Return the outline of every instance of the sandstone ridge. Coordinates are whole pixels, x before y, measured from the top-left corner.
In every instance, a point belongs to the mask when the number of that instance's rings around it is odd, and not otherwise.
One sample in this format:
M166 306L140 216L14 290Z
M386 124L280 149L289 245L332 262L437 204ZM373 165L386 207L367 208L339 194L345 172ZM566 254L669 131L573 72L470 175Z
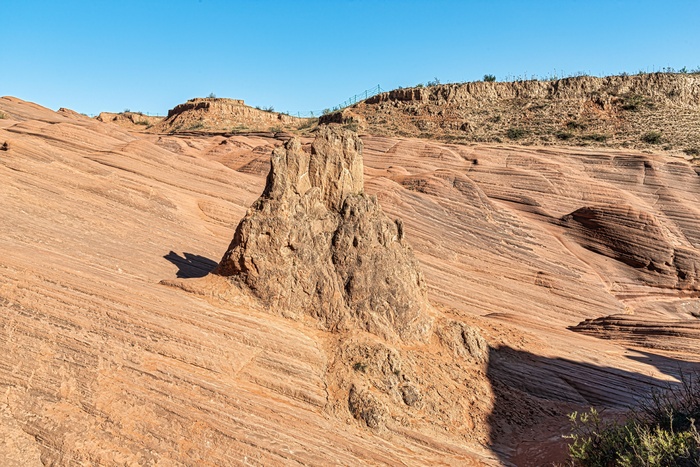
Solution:
M237 227L233 240L214 273L235 278L273 308L290 317L312 316L327 330L351 329L358 326L374 334L387 338L419 339L426 336L430 330L424 281L410 247L405 243L402 221L390 219L381 209L375 196L366 195L363 190L362 142L356 134L338 128L322 127L308 154L297 139L291 139L285 146L274 151L265 190Z
M585 76L553 80L530 80L510 82L473 82L398 89L377 95L342 111L321 117L320 122L353 123L372 134L391 136L412 136L467 142L509 142L526 145L564 145L622 147L674 151L696 156L700 153L699 121L700 105L700 74L649 73L630 76L593 77Z
M149 131L156 133L210 132L277 131L295 129L306 120L281 113L255 108L245 105L244 100L208 97L191 99L169 110L167 117L153 127Z

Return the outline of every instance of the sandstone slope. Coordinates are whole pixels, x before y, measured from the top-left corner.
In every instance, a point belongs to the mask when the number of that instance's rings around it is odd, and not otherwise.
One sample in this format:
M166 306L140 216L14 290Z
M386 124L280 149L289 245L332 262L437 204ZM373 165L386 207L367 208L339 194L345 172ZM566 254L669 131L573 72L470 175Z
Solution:
M698 366L698 299L693 262L698 250L698 172L681 158L630 151L485 145L463 146L409 138L362 136L364 193L376 198L389 219L402 219L405 244L412 246L436 319L426 342L393 340L352 327L341 332L326 331L313 320L285 318L228 278L209 274L229 245L235 228L265 188L271 152L280 160L301 150L311 157L311 139L292 143L260 136L152 135L132 132L67 111L55 112L12 98L0 98L0 143L9 142L0 155L0 346L0 411L5 465L129 464L204 465L250 464L543 465L561 458L561 431L567 427L566 413L593 405L615 412L649 391Z

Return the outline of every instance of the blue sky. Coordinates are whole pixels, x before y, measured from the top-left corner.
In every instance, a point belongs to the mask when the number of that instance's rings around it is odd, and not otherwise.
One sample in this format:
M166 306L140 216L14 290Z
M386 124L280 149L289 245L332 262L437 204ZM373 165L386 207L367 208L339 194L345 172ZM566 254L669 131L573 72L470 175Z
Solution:
M410 86L438 78L442 83L480 80L488 72L499 79L585 72L594 75L657 70L663 67L700 67L700 1L544 0L463 1L321 0L274 1L176 0L0 0L2 24L0 31L0 95L11 95L55 109L63 106L88 114L127 109L159 115L189 98L210 95L243 99L252 106L271 106L280 111L306 111L332 107L352 95L379 84L385 89Z

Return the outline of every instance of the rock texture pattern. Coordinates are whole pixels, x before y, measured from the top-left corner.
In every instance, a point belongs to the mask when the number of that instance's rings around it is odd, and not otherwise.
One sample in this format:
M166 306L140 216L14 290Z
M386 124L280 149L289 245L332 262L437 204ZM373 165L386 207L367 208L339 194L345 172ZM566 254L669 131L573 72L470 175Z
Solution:
M268 304L285 315L297 318L306 315L316 318L324 329L337 330L358 327L385 338L419 339L425 337L430 329L424 283L411 249L405 242L402 221L390 219L381 209L375 196L364 195L362 143L355 134L338 128L322 127L308 154L297 139L292 139L285 146L274 151L264 193L253 205L238 226L231 244L214 273L235 278Z

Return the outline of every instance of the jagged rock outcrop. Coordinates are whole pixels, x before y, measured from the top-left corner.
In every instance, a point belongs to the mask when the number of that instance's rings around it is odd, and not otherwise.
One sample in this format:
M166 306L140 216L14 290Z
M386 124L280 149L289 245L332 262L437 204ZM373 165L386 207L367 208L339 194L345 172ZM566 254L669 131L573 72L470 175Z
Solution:
M402 221L389 219L378 205L376 197L363 194L362 142L354 133L336 128L322 127L308 154L297 139L291 139L285 146L274 151L265 190L237 227L233 240L214 273L231 277L248 288L270 306L284 315L299 318L306 315L316 318L323 328L330 330L347 329L358 326L384 338L419 339L426 336L430 329L424 283L411 249L405 242Z

